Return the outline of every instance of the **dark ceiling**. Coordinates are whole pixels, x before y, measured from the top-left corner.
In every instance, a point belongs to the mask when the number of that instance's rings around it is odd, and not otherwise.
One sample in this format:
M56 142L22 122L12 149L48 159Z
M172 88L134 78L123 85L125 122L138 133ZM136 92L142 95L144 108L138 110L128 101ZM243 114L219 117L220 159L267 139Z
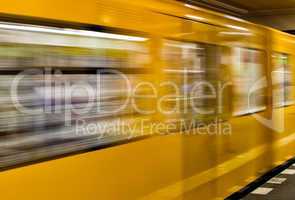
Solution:
M218 0L218 1L238 7L251 11L267 10L278 9L286 9L291 7L295 7L295 0ZM207 1L210 2L210 1L211 0Z
M200 6L229 14L241 17L251 21L269 26L282 30L286 31L295 30L295 0L179 0L181 1L199 6Z

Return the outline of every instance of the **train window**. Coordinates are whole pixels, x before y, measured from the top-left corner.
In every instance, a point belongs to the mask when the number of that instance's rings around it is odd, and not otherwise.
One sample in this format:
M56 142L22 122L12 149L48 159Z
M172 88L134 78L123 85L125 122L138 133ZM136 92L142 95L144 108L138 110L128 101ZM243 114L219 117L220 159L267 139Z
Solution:
M292 86L292 73L290 67L289 59L289 55L281 53L274 53L272 57L273 57L273 64L274 68L272 72L273 92L273 103L274 107L279 107L287 105L293 104L293 101L291 96Z
M191 119L194 111L192 109L189 103L192 97L189 94L189 90L194 82L203 80L204 76L204 65L202 57L198 57L198 52L203 49L197 45L198 44L173 41L165 41L164 43L163 56L166 66L164 69L165 75L165 81L170 82L172 87L167 87L165 95L170 95L170 98L167 99L164 106L167 106L164 111L168 120L176 121L183 120L183 115L191 115L184 118L185 121ZM200 100L198 103L201 104Z
M149 76L147 69L149 62L149 51L145 41L149 38L108 33L34 26L19 24L0 24L0 133L0 168L29 161L92 148L131 138L137 134L136 130L131 128L141 116L131 103L129 98L131 88Z
M233 83L233 90L234 94L233 99L233 112L235 116L247 114L256 112L261 111L266 109L265 94L265 86L263 86L264 71L263 64L263 52L257 50L244 48L234 48L233 51L232 77Z
M218 83L222 80L220 77L222 68L220 64L221 63L220 59L221 47L213 45L188 42L183 42L168 40L164 41L163 56L165 64L164 72L165 76L165 81L175 85L175 87L169 86L167 92L170 97L167 102L168 111L166 115L168 121L172 121L174 123L176 121L180 121L185 123L210 121L214 120L218 112L218 106L222 107L223 105L218 105ZM178 87L178 92L176 95L177 89Z

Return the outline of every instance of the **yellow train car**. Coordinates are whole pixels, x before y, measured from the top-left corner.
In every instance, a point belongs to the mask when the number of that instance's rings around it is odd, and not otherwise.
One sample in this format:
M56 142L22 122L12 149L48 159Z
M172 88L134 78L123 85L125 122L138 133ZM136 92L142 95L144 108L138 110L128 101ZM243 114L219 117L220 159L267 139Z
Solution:
M0 138L0 178L1 198L6 200L57 199L64 200L127 199L223 199L242 188L272 168L293 157L295 153L294 98L294 75L295 59L294 48L295 38L290 35L231 16L170 0L146 0L136 1L110 0L74 2L70 1L2 0L0 10L0 100ZM87 110L89 103L100 102L98 111L96 105ZM194 97L195 92L203 94L202 98ZM126 98L133 99L125 105ZM114 123L120 129L112 129ZM119 109L124 103L124 109Z

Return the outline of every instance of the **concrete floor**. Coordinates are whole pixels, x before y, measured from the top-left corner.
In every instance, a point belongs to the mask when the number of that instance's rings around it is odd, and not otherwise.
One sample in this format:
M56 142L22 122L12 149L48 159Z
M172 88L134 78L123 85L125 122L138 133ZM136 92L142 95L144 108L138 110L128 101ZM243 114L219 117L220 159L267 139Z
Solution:
M290 166L290 167L271 179L266 183L250 193L250 194L243 198L241 199L244 200L295 200L295 164L294 164Z

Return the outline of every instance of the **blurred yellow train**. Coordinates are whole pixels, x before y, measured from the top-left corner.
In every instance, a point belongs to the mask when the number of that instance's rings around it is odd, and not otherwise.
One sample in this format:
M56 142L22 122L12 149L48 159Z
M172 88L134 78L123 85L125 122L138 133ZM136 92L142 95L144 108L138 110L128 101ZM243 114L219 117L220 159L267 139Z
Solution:
M231 16L170 0L154 0L126 1L122 0L48 1L29 0L25 1L2 0L0 10L0 127L0 178L1 198L6 200L57 199L65 200L124 199L222 199L239 190L264 173L295 155L294 90L295 38L290 35Z

